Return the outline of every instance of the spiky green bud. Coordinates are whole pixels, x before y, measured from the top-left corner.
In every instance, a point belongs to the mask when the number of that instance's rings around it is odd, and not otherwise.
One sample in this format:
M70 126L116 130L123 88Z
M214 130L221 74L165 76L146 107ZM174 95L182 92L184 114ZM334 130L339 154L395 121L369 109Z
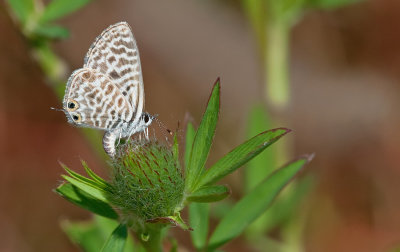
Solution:
M120 210L123 215L132 219L138 219L146 222L150 222L164 217L173 216L181 208L184 188L184 180L177 154L169 147L156 141L149 140L144 142L135 141L128 143L120 148L118 156L112 163L112 173L111 180L112 190L109 195L109 199L112 204Z

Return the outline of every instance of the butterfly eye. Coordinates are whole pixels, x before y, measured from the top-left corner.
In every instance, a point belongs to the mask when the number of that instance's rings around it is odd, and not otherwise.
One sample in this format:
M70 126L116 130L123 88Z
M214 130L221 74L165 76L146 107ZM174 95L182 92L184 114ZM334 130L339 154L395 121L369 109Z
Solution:
M81 120L81 116L79 114L76 114L72 115L72 118L74 121L79 123Z
M145 114L144 117L144 122L147 123L148 123L148 122L150 119L148 115L149 114Z
M67 104L67 110L70 111L74 111L79 108L79 107L78 103L74 100L70 99Z

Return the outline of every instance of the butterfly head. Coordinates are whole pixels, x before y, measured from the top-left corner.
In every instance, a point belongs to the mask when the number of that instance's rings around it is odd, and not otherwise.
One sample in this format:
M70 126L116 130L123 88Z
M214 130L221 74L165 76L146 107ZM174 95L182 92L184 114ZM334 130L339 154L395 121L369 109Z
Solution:
M149 113L145 112L141 115L139 122L139 126L137 127L142 128L144 129L148 127L156 117L157 116L150 115Z

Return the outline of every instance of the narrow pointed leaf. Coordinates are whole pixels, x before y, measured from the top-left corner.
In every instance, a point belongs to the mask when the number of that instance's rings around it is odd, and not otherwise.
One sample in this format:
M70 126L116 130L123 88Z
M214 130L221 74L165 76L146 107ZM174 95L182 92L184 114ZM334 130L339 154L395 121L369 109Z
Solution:
M213 249L217 248L241 234L245 228L261 215L270 205L274 199L283 188L301 169L307 163L311 160L312 156L307 156L292 162L274 172L244 197L224 216L212 235L209 242L209 248Z
M108 203L108 201L104 195L104 191L101 190L96 187L94 187L91 185L83 182L71 177L65 176L67 175L62 175L63 178L67 181L81 190L85 192L93 197L106 203Z
M46 22L53 21L69 14L78 10L90 2L92 0L52 0L46 7L40 19L42 23Z
M34 31L35 34L40 36L52 39L65 38L69 37L69 31L65 28L60 26L52 25L40 25L36 27Z
M29 15L32 15L34 11L34 0L9 0L7 1L12 10L14 14L18 19L22 25L25 25L29 17Z
M218 161L203 174L200 181L196 187L200 187L213 184L222 178L231 173L243 165L261 152L266 148L275 142L290 131L289 129L282 128L278 128L263 132L242 144L238 146Z
M193 230L190 234L193 244L196 249L200 250L204 248L206 244L208 232L209 224L209 204L201 203L193 203L189 205L189 222Z
M93 172L88 166L86 162L82 160L81 162L87 174L94 180L100 184L101 184L105 187L108 187L109 185L105 180Z
M230 189L227 187L223 185L217 185L215 186L209 186L203 187L194 192L187 197L187 200L193 202L202 202L202 203L219 201L227 197L230 193Z
M124 247L127 239L128 231L127 233L127 228L125 224L120 224L112 233L104 245L101 251L104 252L120 252L124 251Z
M109 204L106 203L97 199L69 183L64 183L54 190L66 199L72 203L77 205L94 213L101 216L113 219L118 219L118 215Z
M70 169L65 165L61 163L62 166L67 172L71 177L81 182L103 191L105 191L107 190L109 185L108 184L100 183L94 180L90 179L75 172Z
M184 154L185 167L188 167L188 165L192 148L193 143L195 135L195 130L192 124L189 122L187 125L185 143L185 156Z
M195 136L189 161L186 172L186 186L189 191L194 191L196 183L197 183L202 172L209 153L214 135L219 114L220 98L220 83L218 79L214 85L207 107Z

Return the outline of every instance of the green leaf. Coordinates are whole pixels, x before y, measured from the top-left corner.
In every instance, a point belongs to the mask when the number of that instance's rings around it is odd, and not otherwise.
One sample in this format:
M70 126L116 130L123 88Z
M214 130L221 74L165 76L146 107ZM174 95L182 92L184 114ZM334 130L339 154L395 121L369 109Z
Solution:
M51 21L53 21L67 15L80 9L90 2L92 0L52 0L46 7L40 19L41 22L44 23Z
M196 185L202 172L210 150L218 119L219 114L220 98L220 82L218 78L215 83L205 112L194 139L188 165L186 171L186 186L189 191L193 191L196 189Z
M217 248L241 234L245 228L263 213L271 204L273 200L288 182L300 171L303 166L311 160L313 156L303 157L290 163L282 168L278 169L238 202L223 218L216 228L209 241L209 248L213 249Z
M105 188L110 186L105 180L96 174L90 169L85 161L81 160L82 165L84 168L87 174L94 180L99 184L102 184L104 187Z
M212 202L219 201L227 197L230 193L230 189L227 187L223 185L218 185L214 186L209 186L203 187L194 192L190 194L187 198L188 201L205 203L208 202Z
M188 167L188 165L190 157L192 147L195 135L195 130L192 124L189 122L187 125L185 143L185 156L184 154L185 167Z
M109 204L106 203L95 198L76 187L69 183L64 183L54 190L58 193L63 197L72 203L77 205L92 212L101 216L113 219L118 219L118 215Z
M48 38L52 39L65 38L69 37L69 32L66 28L58 26L52 25L40 25L36 27L33 33L39 36Z
M63 230L71 241L72 242L77 245L85 251L88 252L96 252L100 251L105 240L102 236L101 230L99 230L94 221L76 222L72 222L68 220L64 220L61 224Z
M259 223L259 226L255 226L253 230L250 231L249 236L256 232L260 233L264 233L269 231L274 228L290 221L293 216L296 215L300 203L304 198L305 194L309 191L313 181L311 177L306 176L297 180L289 185L281 192L279 196L271 207L259 218L252 223L254 224L259 221L261 217L263 218L262 223Z
M276 145L269 147L268 151L261 152L257 157L256 157L248 162L244 170L245 174L245 180L244 183L246 193L251 190L270 174L276 167ZM261 104L260 106L254 107L250 112L248 120L248 127L246 135L249 138L266 129L272 128L272 124L269 116L267 112Z
M357 3L363 1L361 0L307 0L309 7L315 8L328 9L326 10L334 9Z
M34 12L34 0L9 0L7 1L10 7L17 18L22 25L25 25L30 15L32 15Z
M76 244L86 252L97 252L101 250L103 245L112 232L119 224L118 222L110 219L97 216L95 216L91 221L85 221L73 222L66 220L61 223L62 228L72 242ZM134 245L132 236L129 234L125 247L124 252L143 251L138 245Z
M127 230L127 226L124 224L120 224L112 233L104 245L101 251L104 252L120 252L124 251L124 247L126 242L128 233Z
M201 178L198 184L198 188L207 185L211 185L227 175L231 173L259 154L266 148L275 142L291 130L283 128L278 128L263 132L240 145L227 154L206 171Z
M86 193L97 199L106 203L108 203L108 201L106 197L104 195L105 192L98 188L86 183L71 177L64 175L62 175L63 178L70 183Z
M244 170L244 191L249 192L272 172L277 166L277 152L280 142L269 147L268 151L261 152L259 155L248 162ZM245 135L249 138L262 131L262 130L272 128L272 124L271 119L267 111L262 104L251 109L248 120L248 127ZM279 199L282 198L282 193L274 204L262 215L249 226L246 230L246 236L250 238L258 237L264 234L267 226L267 223L270 219L270 214L273 220L277 217L277 215L273 215L271 210L279 203ZM278 213L278 216L282 215Z
M201 250L205 247L207 239L209 224L209 204L201 203L193 203L189 205L189 222L193 230L190 234L193 244L196 249Z
M110 185L106 183L98 182L96 181L83 176L75 172L70 169L65 165L61 163L60 163L61 165L67 172L71 177L81 182L91 186L91 187L96 188L103 191L107 191L110 187Z

